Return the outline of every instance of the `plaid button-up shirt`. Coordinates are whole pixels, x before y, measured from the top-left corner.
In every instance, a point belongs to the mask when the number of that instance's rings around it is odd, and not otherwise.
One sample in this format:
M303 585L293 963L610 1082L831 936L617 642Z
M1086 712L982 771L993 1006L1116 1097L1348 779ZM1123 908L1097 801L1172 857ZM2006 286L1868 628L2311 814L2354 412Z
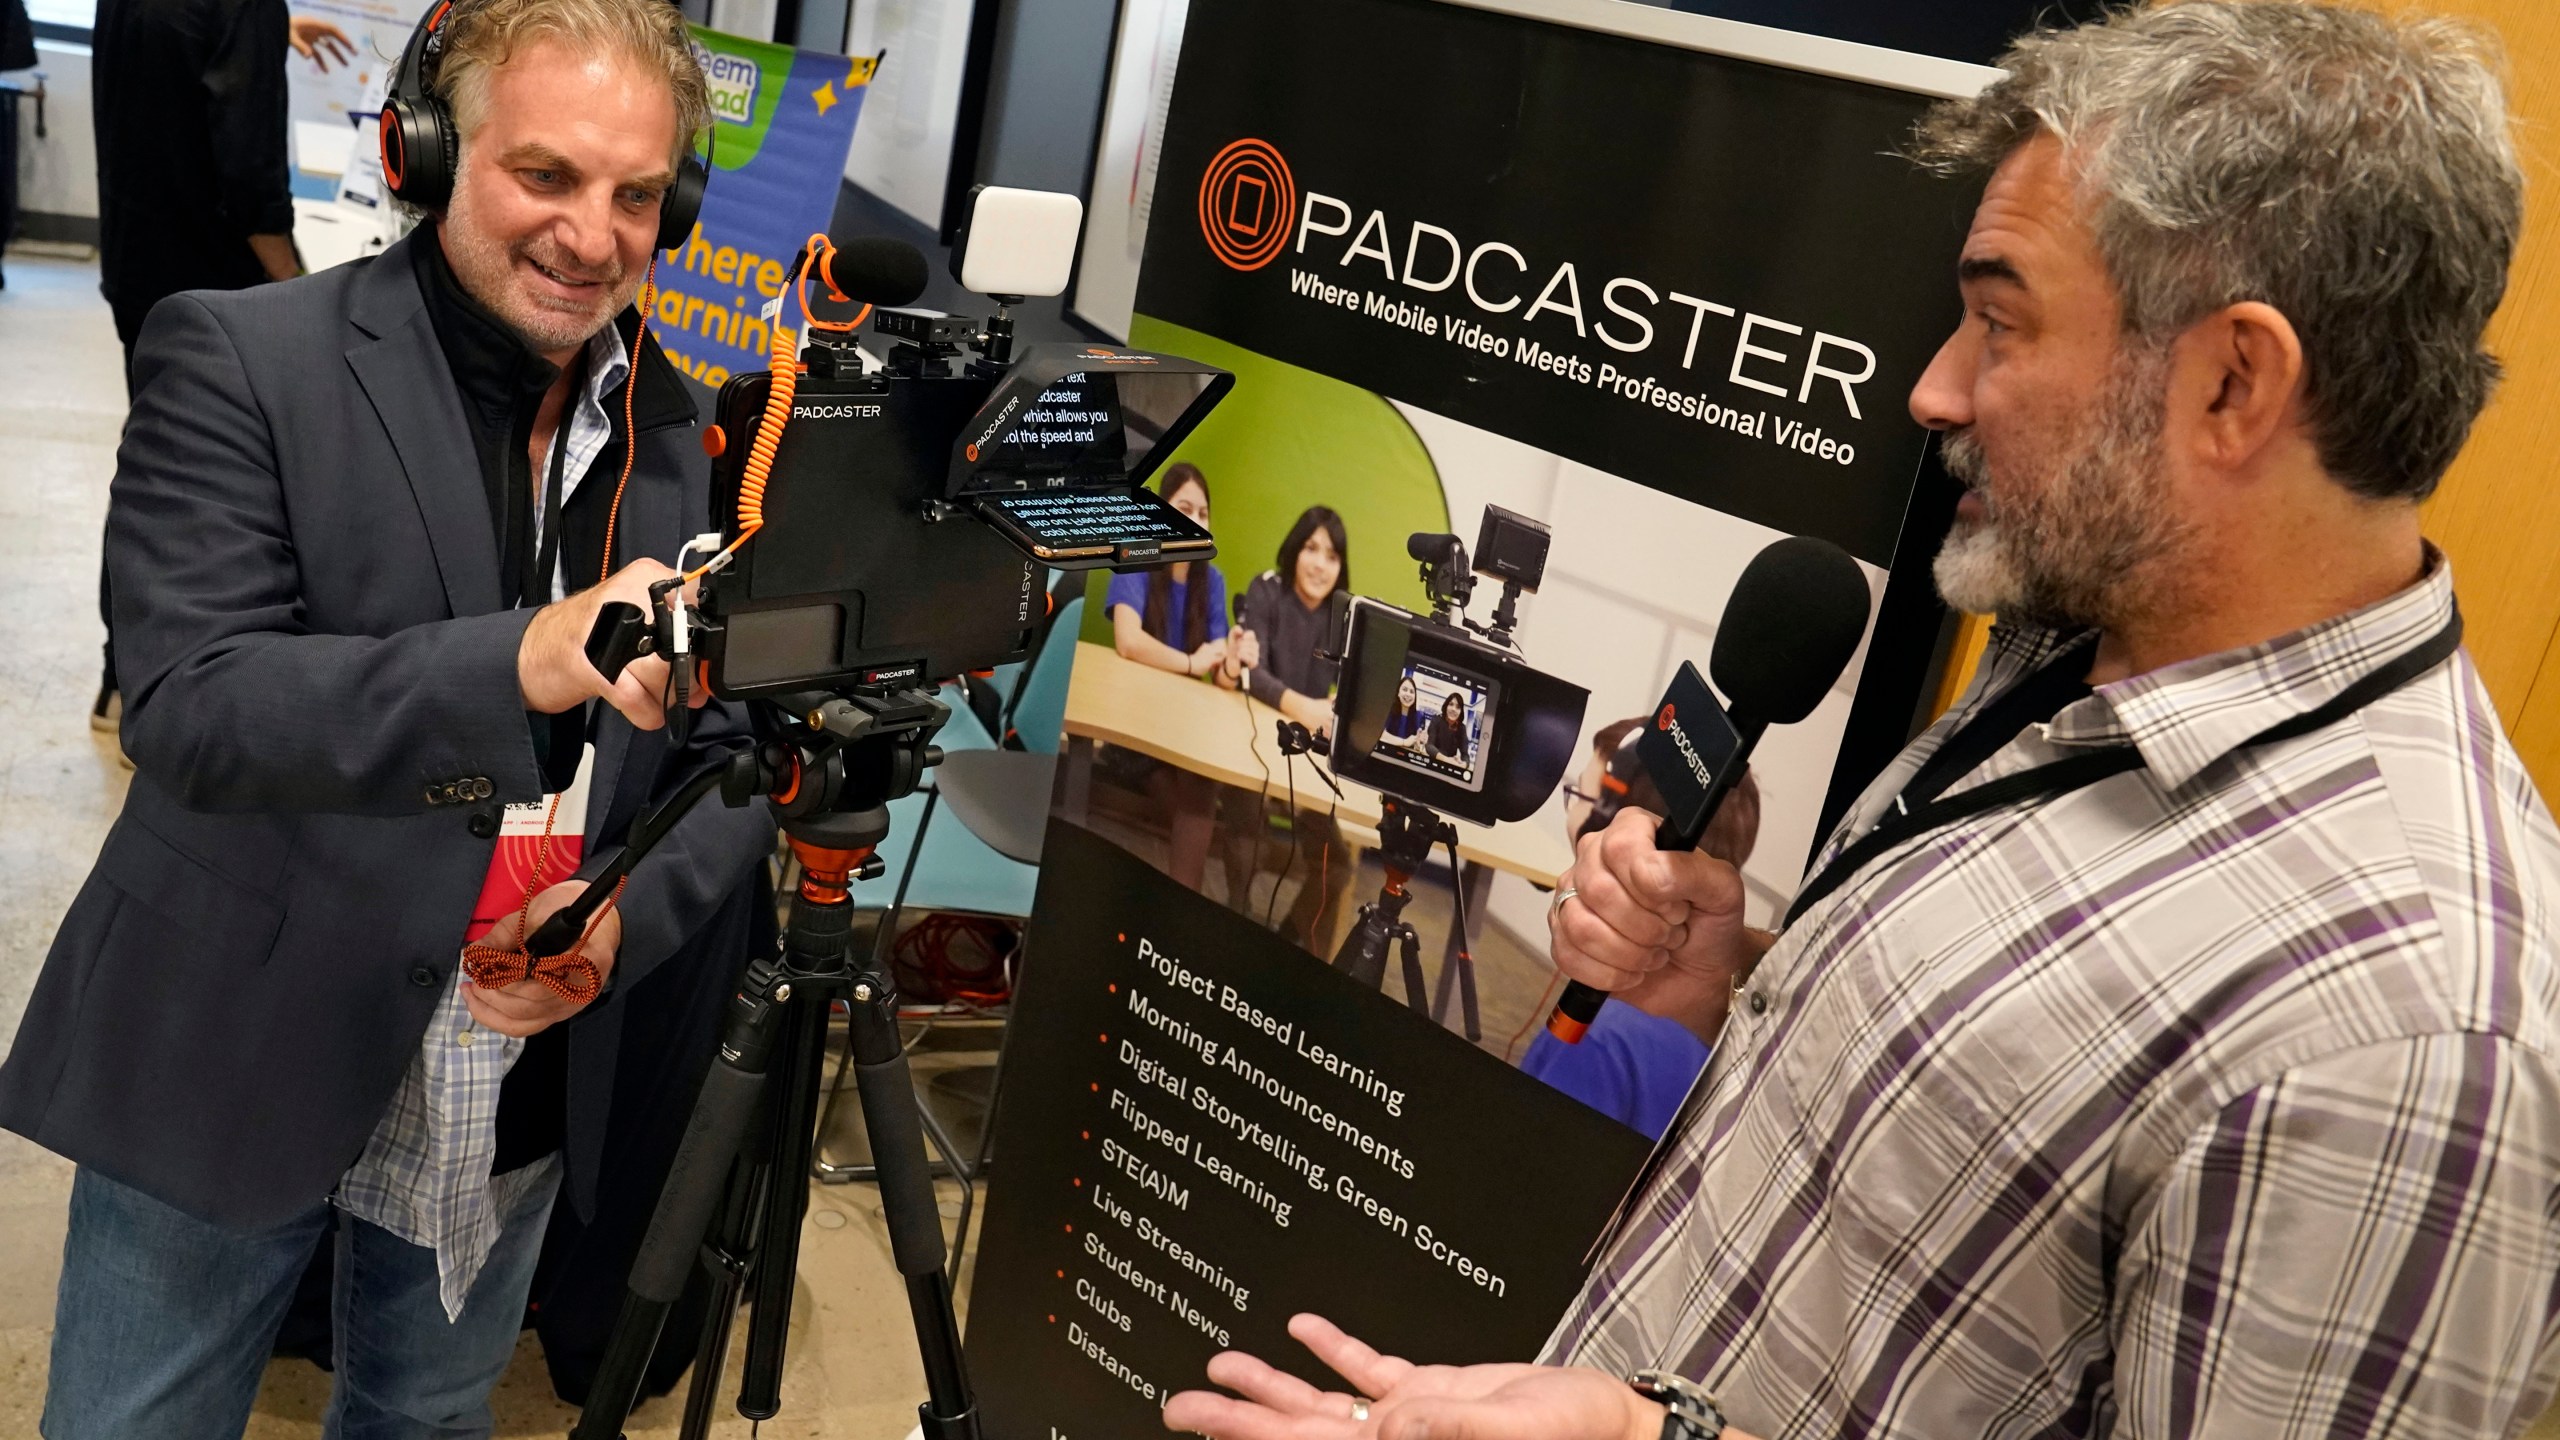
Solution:
M1948 793L2096 746L2135 745L2145 767L2055 798L2004 807L1890 850L1800 917L1758 966L1648 1180L1549 1344L1546 1358L1618 1371L1661 1365L1718 1390L1736 1426L1766 1436L2482 1436L2518 1433L2552 1400L2560 1362L2560 838L2465 654L2340 722L2295 740L2240 746L2436 634L2453 612L2450 569L2430 551L2430 574L2392 599L2277 640L2106 685L2025 732ZM1968 696L1881 775L1828 842L1816 868L1872 827L1948 732L2077 637L2002 628Z
M557 1154L492 1179L497 1140L496 1116L504 1079L526 1043L478 1027L462 999L462 970L457 962L452 983L430 1020L419 1050L364 1151L340 1182L335 1201L346 1214L366 1220L437 1255L441 1301L450 1320L458 1318L475 1279L498 1239L502 1218L531 1187L547 1180L558 1163ZM615 328L607 327L587 344L587 382L553 444L564 446L563 504L613 436L606 402L628 372L629 360ZM551 599L560 598L569 587L564 565L554 570ZM544 507L538 494L533 508L537 544ZM545 471L535 468L532 482L542 485Z

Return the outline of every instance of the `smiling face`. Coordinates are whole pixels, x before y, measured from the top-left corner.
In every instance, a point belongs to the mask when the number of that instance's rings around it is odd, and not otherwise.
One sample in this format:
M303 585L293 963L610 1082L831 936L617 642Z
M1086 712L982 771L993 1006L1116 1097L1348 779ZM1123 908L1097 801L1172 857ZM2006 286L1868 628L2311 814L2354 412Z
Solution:
M1464 716L1464 706L1460 697L1454 692L1443 698L1442 718L1453 727L1462 723Z
M1323 603L1333 592L1342 568L1340 554L1326 529L1319 525L1310 534L1298 552L1294 568L1293 585L1302 602L1310 607Z
M2167 569L2188 535L2175 500L2162 435L2170 355L2125 338L2115 289L2067 172L2060 143L2047 134L2017 149L1994 172L1975 216L1958 267L1966 318L1937 354L1910 398L1914 418L1947 434L1942 453L1948 470L1968 486L1933 572L1943 596L1955 608L2075 625L2111 625L2166 603Z
M668 82L619 54L583 52L554 37L533 39L491 74L483 120L463 138L461 167L439 233L448 260L464 288L547 358L562 364L632 301L647 271L658 224L660 198L670 183L678 113Z
M1204 485L1195 480L1185 479L1167 498L1172 507L1204 528L1208 525L1210 511L1208 496Z
M1400 680L1397 692L1397 706L1399 713L1407 713L1416 709L1418 701L1418 690L1412 678L1408 676Z

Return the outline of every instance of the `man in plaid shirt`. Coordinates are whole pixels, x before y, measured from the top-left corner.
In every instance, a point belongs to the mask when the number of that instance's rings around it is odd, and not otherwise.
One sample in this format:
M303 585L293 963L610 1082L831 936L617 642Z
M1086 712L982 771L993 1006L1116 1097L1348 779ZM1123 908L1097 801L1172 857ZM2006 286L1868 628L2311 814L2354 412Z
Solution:
M2451 570L2420 534L2418 507L2456 455L2498 372L2480 346L2520 228L2521 186L2491 51L2465 30L2312 4L2194 0L2022 40L1988 92L1933 113L1913 148L1935 170L1990 175L1958 268L1967 313L1911 397L1968 490L1936 570L1949 603L2002 618L1972 691L1884 772L1828 841L1779 935L1743 927L1739 877L1720 861L1652 850L1652 818L1632 813L1582 845L1550 915L1558 967L1705 1037L1716 1051L1539 1365L1415 1369L1304 1316L1292 1328L1367 1397L1317 1391L1240 1354L1218 1357L1211 1377L1247 1397L1179 1396L1167 1424L1233 1439L1646 1440L1717 1436L2514 1436L2553 1401L2560 1334L2560 838L2459 643Z

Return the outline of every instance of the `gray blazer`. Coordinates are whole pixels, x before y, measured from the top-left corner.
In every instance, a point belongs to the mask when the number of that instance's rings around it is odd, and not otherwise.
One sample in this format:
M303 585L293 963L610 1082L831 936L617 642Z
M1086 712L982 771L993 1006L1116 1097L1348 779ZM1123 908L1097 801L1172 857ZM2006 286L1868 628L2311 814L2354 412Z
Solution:
M501 609L497 546L458 393L402 244L384 255L276 286L175 295L153 310L135 353L135 401L119 452L107 533L126 747L137 768L124 809L58 932L0 1080L0 1125L189 1213L238 1228L274 1224L327 1195L374 1130L446 986L496 842L470 833L472 792L496 803L538 800L542 790L517 680L518 641L532 611ZM774 844L766 808L726 809L714 798L640 865L622 899L625 932L612 988L570 1024L568 1192L582 1214L591 1209L626 990L679 947ZM617 557L672 557L709 514L692 398L652 345L635 398L638 456L621 513ZM684 752L605 711L589 804L588 865L599 866L645 804L745 736L744 717L715 702Z

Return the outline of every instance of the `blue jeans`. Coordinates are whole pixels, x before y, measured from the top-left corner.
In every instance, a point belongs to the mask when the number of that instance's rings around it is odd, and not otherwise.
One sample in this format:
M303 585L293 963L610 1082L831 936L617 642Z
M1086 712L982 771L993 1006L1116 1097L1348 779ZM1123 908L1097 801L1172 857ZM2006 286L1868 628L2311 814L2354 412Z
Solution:
M49 1440L238 1440L246 1427L276 1332L328 1218L326 1201L269 1230L237 1231L207 1224L84 1167L75 1178L41 1433ZM440 1440L491 1435L494 1424L487 1397L511 1360L558 1180L536 1185L511 1213L457 1320L449 1323L440 1302L435 1255L370 1223L340 1216L332 1312L337 1366L324 1433L328 1440Z

